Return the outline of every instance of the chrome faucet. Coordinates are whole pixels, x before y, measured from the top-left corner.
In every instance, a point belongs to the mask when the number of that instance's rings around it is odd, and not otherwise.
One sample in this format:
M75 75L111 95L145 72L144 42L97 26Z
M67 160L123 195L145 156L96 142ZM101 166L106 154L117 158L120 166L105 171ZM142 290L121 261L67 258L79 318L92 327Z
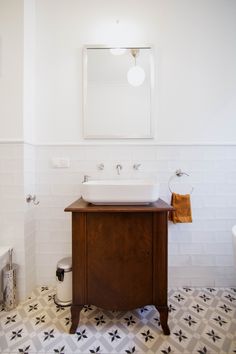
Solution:
M116 166L117 174L120 175L120 171L122 170L122 165L118 164Z

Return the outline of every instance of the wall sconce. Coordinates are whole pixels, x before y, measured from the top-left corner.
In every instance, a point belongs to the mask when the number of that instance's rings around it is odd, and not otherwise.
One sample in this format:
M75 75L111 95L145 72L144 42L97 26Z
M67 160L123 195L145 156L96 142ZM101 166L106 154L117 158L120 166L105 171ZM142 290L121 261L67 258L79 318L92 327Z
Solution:
M136 59L139 54L139 49L137 48L132 48L131 51L131 55L133 56L134 60L134 66L129 69L127 75L127 79L130 85L137 87L141 85L144 81L146 76L144 71L143 68L137 65L136 64Z

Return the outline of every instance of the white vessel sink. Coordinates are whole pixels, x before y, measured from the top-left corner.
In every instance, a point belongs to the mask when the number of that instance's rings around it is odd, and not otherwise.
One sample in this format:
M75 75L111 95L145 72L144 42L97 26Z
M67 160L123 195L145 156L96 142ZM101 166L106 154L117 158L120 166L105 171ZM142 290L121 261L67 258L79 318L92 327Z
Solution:
M159 198L159 183L149 180L140 180L131 179L127 180L93 180L82 183L81 192L82 198L86 201L96 205L142 205L151 203L155 201Z

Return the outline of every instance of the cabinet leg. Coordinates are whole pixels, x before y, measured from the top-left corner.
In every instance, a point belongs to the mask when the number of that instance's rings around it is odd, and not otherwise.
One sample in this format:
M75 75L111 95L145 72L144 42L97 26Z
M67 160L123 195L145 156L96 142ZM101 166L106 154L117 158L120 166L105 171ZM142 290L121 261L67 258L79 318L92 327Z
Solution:
M158 311L159 311L160 317L160 321L163 332L166 335L170 335L170 330L168 324L168 306L155 306Z
M71 308L71 317L72 323L70 329L70 334L74 334L76 331L79 321L80 317L80 313L83 308L83 305L72 305Z

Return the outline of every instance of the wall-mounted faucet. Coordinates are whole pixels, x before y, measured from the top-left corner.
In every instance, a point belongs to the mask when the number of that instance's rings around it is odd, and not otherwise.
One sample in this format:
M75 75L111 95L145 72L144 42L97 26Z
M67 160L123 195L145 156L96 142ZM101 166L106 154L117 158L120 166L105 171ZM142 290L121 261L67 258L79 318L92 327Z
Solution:
M122 170L122 165L118 164L116 166L117 174L120 175L120 171Z
M90 176L86 175L84 175L83 183L86 182L88 182Z

